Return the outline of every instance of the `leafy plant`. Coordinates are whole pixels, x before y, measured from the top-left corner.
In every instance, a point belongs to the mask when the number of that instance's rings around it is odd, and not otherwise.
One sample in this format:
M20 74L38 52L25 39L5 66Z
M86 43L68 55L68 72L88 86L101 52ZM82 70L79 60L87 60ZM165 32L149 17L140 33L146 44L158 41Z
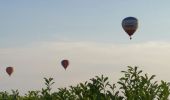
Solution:
M128 66L128 70L126 71L122 71L123 74L124 72L124 76L120 78L119 82L117 83L121 85L120 89L124 96L126 100L155 100L157 98L159 100L168 100L168 97L170 93L169 86L166 82L163 81L162 80L160 85L155 81L152 82L153 78L154 80L155 75L153 75L150 77L149 78L147 74L144 74L144 76L141 75L142 71L143 70L139 70L138 72L138 67L132 67Z
M119 87L116 87L116 84L112 84L108 82L108 77L104 77L102 74L99 78L99 76L95 76L95 77L90 79L90 80L83 83L80 83L75 86L66 87L62 88L58 88L57 91L53 92L50 90L52 90L52 86L55 82L54 83L53 78L44 78L45 84L46 87L41 89L42 90L32 90L27 92L24 96L20 96L18 90L12 90L11 94L6 91L2 92L0 92L0 100L168 100L168 98L170 94L170 83L163 81L162 80L159 84L157 81L154 81L155 75L148 76L147 74L142 74L142 70L138 70L138 67L134 67L128 66L128 67L127 71L120 71L124 74L123 75L118 81Z

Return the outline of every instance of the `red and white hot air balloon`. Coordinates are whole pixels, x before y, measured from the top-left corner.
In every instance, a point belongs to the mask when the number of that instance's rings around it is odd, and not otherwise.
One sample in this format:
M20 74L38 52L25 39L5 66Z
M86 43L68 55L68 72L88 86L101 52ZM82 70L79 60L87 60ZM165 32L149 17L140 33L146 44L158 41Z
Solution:
M9 76L11 76L12 72L13 74L14 68L12 67L8 67L7 66L6 71Z
M61 65L64 67L65 71L67 67L68 67L69 63L69 61L65 59L61 61Z
M130 37L131 40L133 38L131 37L137 29L138 27L138 22L137 18L133 17L125 17L127 18L123 19L122 24L122 26L124 30Z

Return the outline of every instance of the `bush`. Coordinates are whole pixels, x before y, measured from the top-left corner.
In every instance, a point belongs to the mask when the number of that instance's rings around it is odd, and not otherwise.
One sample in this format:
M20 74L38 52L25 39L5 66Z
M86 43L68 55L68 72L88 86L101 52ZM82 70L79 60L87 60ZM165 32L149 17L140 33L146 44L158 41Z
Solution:
M66 88L60 88L55 92L51 92L52 87L53 83L54 85L53 78L44 78L46 87L39 91L28 91L24 96L20 96L18 90L12 90L12 94L7 93L9 92L3 91L5 92L0 92L0 100L168 100L169 94L170 94L169 83L162 81L161 81L159 85L158 82L153 80L155 77L155 75L150 76L150 78L147 74L141 75L143 70L138 70L138 67L132 67L128 66L128 70L126 71L122 71L122 72L124 76L121 77L117 83L121 86L118 88L119 87L116 88L116 84L112 84L108 82L108 77L104 77L103 75L92 78L89 82L87 81L83 83L80 83L75 86L71 86ZM114 89L120 89L117 91Z

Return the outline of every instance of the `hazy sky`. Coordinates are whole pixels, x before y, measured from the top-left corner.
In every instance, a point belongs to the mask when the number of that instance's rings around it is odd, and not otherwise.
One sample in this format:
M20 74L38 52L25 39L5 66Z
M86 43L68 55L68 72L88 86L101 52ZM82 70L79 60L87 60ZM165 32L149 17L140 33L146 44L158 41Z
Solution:
M0 90L4 90L19 89L19 91L23 92L34 89L41 89L43 86L43 77L53 77L55 80L54 88L67 86L86 81L95 76L103 74L109 77L115 83L121 75L120 70L127 70L126 66L139 66L144 72L157 75L157 80L164 79L162 80L170 81L169 75L170 63L169 61L170 57L170 29L169 31L170 23L170 13L169 0L159 1L161 0L92 0L27 0L1 0L0 3L0 75ZM129 16L133 16L139 19L139 28L130 41L128 36L121 27L121 23L122 19ZM60 61L65 58L70 60L70 65L66 71L61 66ZM8 66L14 66L15 71L11 77L6 74L5 69Z

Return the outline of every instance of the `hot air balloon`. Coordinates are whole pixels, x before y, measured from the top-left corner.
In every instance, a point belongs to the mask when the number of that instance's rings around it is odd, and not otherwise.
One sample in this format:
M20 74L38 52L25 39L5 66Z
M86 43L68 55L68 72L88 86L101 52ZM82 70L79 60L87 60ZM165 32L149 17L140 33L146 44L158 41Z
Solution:
M67 66L68 68L69 62L69 61L65 59L66 60L62 60L61 63L65 70L66 70Z
M129 35L130 39L132 39L132 37L131 37L137 29L138 27L138 22L137 18L133 17L125 17L127 18L123 19L122 24L122 26L125 32Z
M6 69L6 73L7 72L10 77L11 75L12 74L14 70L13 67L7 67Z

